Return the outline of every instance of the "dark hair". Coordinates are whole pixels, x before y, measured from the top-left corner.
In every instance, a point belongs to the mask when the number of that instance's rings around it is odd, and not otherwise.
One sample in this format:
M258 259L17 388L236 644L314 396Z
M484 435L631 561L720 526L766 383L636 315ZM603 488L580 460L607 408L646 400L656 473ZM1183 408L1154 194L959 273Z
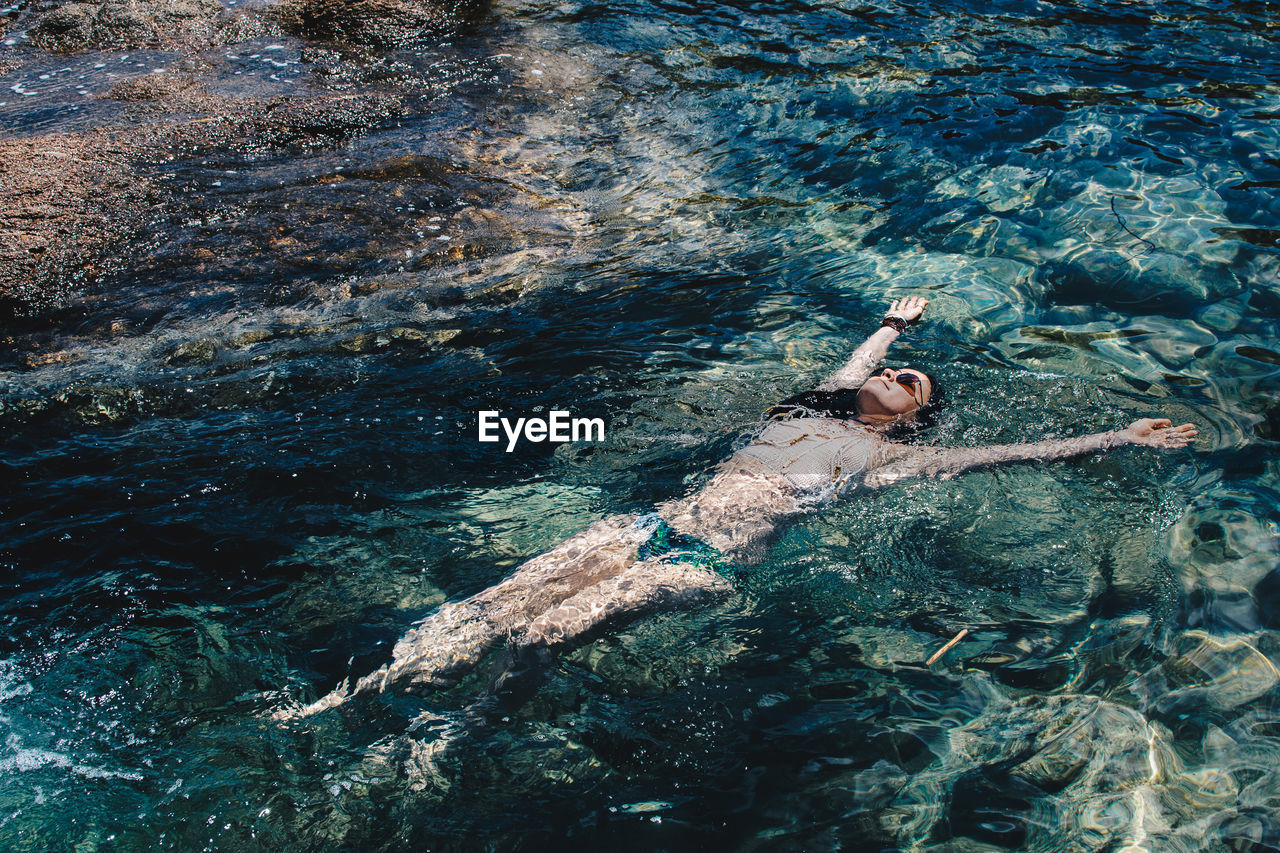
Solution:
M944 387L935 375L926 372L920 371L930 382L931 392L928 401L915 412L916 420L925 419L931 424L934 422L945 401L945 392Z
M840 389L832 391L814 389L794 395L776 404L766 411L765 416L769 420L786 419L797 417L826 417L847 418L856 417L859 413L856 400L858 389Z

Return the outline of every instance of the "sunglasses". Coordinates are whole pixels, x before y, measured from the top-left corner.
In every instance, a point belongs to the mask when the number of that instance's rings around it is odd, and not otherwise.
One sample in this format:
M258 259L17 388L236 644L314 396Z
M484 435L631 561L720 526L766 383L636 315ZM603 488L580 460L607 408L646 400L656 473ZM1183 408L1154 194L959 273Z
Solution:
M916 389L920 388L918 403L924 406L924 395L922 378L915 373L899 372L894 379L895 382L905 388L915 399L916 395Z

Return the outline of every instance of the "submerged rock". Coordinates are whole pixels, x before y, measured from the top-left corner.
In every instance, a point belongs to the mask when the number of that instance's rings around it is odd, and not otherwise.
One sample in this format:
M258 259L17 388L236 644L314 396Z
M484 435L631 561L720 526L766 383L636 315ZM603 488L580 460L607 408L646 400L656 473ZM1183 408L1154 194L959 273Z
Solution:
M123 126L2 140L0 151L0 315L30 315L58 309L125 260L143 225L174 198L146 165L196 151L215 149L242 152L289 148L323 148L340 144L404 112L402 98L386 94L319 94L270 98L234 98L211 94L196 73L152 74L123 82L105 96L129 104ZM114 2L70 2L23 9L14 21L32 46L56 52L148 48L182 51L176 67L207 69L191 52L280 31L283 22L299 35L376 44L400 43L447 31L480 8L479 4L317 0L289 0L274 6L230 12L220 0L118 0Z
M1189 508L1169 534L1168 556L1171 564L1178 567L1185 592L1189 595L1198 590L1222 590L1241 587L1253 588L1274 570L1280 551L1275 524L1264 515L1271 506L1253 507L1242 505L1237 492L1226 496L1221 489L1210 492L1206 506ZM1243 628L1250 631L1259 627L1256 623ZM1234 504L1226 502L1225 498L1234 498Z
M325 147L349 140L381 122L404 114L404 103L399 97L387 94L318 94L274 97L267 99L230 97L211 93L201 80L192 74L174 73L130 79L112 88L105 97L135 105L129 114L139 124L153 128L156 148L187 149L209 147L254 150L268 148Z
M0 140L0 313L28 313L63 305L83 284L108 271L112 259L120 260L118 248L141 226L149 209L160 199L155 185L134 171L135 144L112 132L95 132Z
M1025 168L1008 165L989 167L984 163L964 170L938 183L932 194L944 198L971 198L980 202L993 212L1004 212L1031 207L1036 203L1047 181L1047 174L1033 172Z
M186 45L209 45L217 42L223 7L219 0L124 0L124 2L73 2L48 11L28 31L30 42L35 46L53 51L67 52L89 49L156 47L168 49Z
M1056 266L1065 279L1130 300L1163 296L1200 302L1229 296L1242 288L1229 269L1238 252L1240 242L1220 236L1231 228L1224 199L1202 180L1183 176L1163 177L1137 173L1102 171L1082 183L1076 196L1038 212L1035 225L1048 233L1066 235L1040 248L1044 260Z
M877 804L879 830L916 850L1011 848L1043 850L1145 850L1186 849L1182 845L1206 835L1207 821L1229 809L1239 796L1239 785L1228 770L1218 767L1187 768L1173 746L1169 730L1133 709L1089 695L1032 696L1012 703L999 703L969 723L952 731L935 764L909 777L900 777L898 794ZM939 835L953 839L942 847L923 846ZM883 768L872 768L877 776L884 776Z
M202 101L208 116L176 124L167 130L165 142L168 147L180 150L216 148L246 151L269 149L316 149L338 145L362 134L371 128L403 113L403 102L395 96L374 94L370 95L320 95L302 98L280 96L266 100L210 98Z
M284 0L271 6L235 11L217 0L79 0L25 17L27 36L31 45L50 51L70 53L75 51L148 48L197 50L285 31L302 38L376 47L399 47L446 35L483 15L489 5L483 0Z
M217 355L217 347L215 342L207 339L201 339L187 342L179 346L166 361L171 366L182 366L194 364L211 364Z
M1180 635L1174 643L1178 654L1138 679L1130 689L1146 706L1162 713L1196 712L1206 708L1230 710L1253 701L1270 692L1280 681L1280 673L1272 659L1275 643L1268 631L1249 636L1215 637L1203 631L1193 630Z
M854 289L883 295L887 299L923 292L929 293L931 322L947 323L967 338L984 338L1023 323L1028 313L1043 297L1045 289L1032 265L1008 258L936 252L904 252L894 255L884 255L865 250L843 266L839 275Z
M1032 369L1105 379L1119 375L1131 384L1145 385L1142 390L1153 395L1166 396L1165 385L1171 382L1182 385L1200 384L1207 378L1202 359L1219 343L1212 331L1190 320L1158 316L1136 316L1125 318L1106 318L1071 326L1028 325L1006 332L995 345L1011 359L1023 363Z
M73 413L79 420L92 425L106 425L135 417L144 411L147 403L143 390L136 388L88 384L69 388L55 396L55 402L64 409Z
M483 13L488 3L463 0L340 0L284 0L271 9L271 14L290 32L301 37L379 47L392 47L410 44L451 32L461 24Z
M173 200L170 192L142 166L181 153L218 148L242 151L290 148L322 148L339 144L403 112L401 99L388 95L316 95L304 98L240 99L211 95L198 83L180 75L157 75L120 86L108 96L138 104L135 111L147 114L130 128L0 140L0 307L0 314L29 315L62 308L76 295L128 257L126 247L145 224Z

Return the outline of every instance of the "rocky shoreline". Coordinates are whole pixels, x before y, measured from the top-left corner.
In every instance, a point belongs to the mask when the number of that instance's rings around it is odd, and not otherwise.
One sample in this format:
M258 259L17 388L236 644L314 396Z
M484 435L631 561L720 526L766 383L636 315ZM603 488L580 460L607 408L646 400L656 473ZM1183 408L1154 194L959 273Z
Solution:
M393 90L361 92L310 87L305 94L247 98L214 92L208 84L213 67L204 57L209 51L260 38L300 39L321 46L374 50L436 39L479 20L485 4L407 0L291 0L230 11L216 0L128 0L124 2L67 2L24 7L9 23L8 57L0 55L0 73L20 72L27 63L85 51L162 50L177 54L173 70L124 80L96 97L123 105L119 118L82 130L13 136L0 143L0 319L29 318L54 313L128 262L130 248L147 224L182 203L174 189L157 179L156 164L195 153L237 153L334 147L405 113L405 96Z

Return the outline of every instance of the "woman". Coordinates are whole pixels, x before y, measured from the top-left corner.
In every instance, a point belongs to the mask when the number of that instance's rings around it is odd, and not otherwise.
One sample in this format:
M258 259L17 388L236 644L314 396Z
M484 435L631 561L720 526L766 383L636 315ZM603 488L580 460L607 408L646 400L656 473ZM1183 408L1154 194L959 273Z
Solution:
M1021 461L1059 459L1130 444L1176 449L1188 445L1198 433L1190 423L1174 427L1165 419L1140 419L1124 430L1028 444L953 449L895 443L885 435L937 405L941 390L929 375L912 369L873 371L895 339L923 313L928 301L916 296L893 302L879 329L857 349L847 363L816 390L796 396L774 408L759 437L724 463L708 484L692 496L664 503L648 516L620 515L605 519L519 567L509 578L463 601L446 604L404 636L394 648L393 661L349 688L346 684L301 711L307 715L337 705L355 693L396 688L420 691L450 685L472 668L498 640L509 640L519 649L541 652L573 641L614 618L660 608L692 606L733 588L715 568L751 562L783 522L855 487L879 488L922 474L947 478L975 468Z

